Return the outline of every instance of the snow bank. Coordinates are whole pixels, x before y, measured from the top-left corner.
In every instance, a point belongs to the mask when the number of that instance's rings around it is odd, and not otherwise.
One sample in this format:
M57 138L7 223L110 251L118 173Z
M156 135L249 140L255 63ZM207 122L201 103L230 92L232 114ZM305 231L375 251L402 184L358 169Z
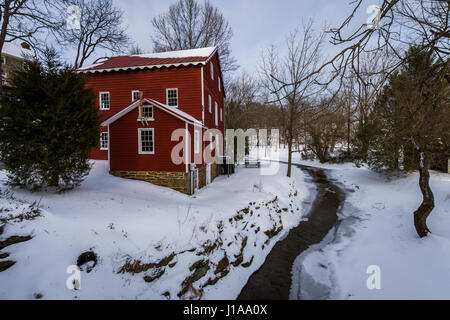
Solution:
M341 213L337 233L334 229L319 246L301 255L296 262L297 279L303 287L300 297L294 289L291 293L291 298L319 299L450 299L450 175L437 173L431 174L431 187L434 193L436 205L428 220L428 224L433 233L424 239L418 238L413 225L413 213L421 202L422 197L418 185L418 174L412 174L405 178L388 180L364 168L359 169L346 166L333 165L336 170L329 171L333 178L342 183L349 193ZM366 282L371 274L367 274L367 268L372 265L379 266L381 273L381 289L368 289Z
M193 273L188 268L200 259L208 260L210 268L202 278L192 285L198 289L216 276L214 272L219 262L226 254L231 264L226 269L230 272L216 283L205 287L200 297L204 299L235 299L253 271L261 265L275 243L301 221L304 210L301 204L309 193L302 171L296 169L292 178L285 177L286 166L281 165L277 175L261 176L258 169L238 168L237 173L231 177L221 176L194 196L188 196L169 189L138 181L123 179L108 175L107 161L96 161L90 174L80 187L62 195L43 192L31 193L21 190L14 190L15 197L30 202L39 201L43 214L36 219L7 224L2 238L16 234L33 236L32 240L7 247L2 251L10 253L10 258L18 263L0 274L0 299L32 299L36 293L42 294L44 299L162 299L177 299L183 282ZM98 265L89 273L81 272L81 290L75 291L66 289L66 281L70 274L66 274L67 267L76 263L78 255L91 249L99 255ZM142 264L160 262L173 254L173 258L160 278L150 283L144 282L143 277L156 274L154 268L138 273L117 273L126 263L138 261ZM275 228L280 231L270 239L264 232ZM242 262L236 266L231 265L242 253ZM0 178L5 179L4 171Z

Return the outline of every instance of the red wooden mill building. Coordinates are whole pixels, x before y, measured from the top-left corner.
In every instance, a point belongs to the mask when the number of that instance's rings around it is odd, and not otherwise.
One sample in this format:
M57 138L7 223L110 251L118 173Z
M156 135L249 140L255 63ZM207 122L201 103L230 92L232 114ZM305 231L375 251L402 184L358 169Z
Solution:
M88 85L98 94L97 105L102 122L99 148L91 151L91 159L108 160L110 173L121 177L142 180L190 194L209 183L219 174L219 166L210 160L205 161L202 155L207 147L212 148L211 144L222 139L224 130L224 92L222 76L217 47L159 53L113 57L100 63L78 70L87 74L89 80ZM186 153L180 152L183 162L173 161L172 151L182 140L172 141L172 133L177 129L182 129L190 139L184 139ZM218 129L222 135L207 133L211 138L202 138L207 129ZM219 156L223 152L216 150L212 155Z

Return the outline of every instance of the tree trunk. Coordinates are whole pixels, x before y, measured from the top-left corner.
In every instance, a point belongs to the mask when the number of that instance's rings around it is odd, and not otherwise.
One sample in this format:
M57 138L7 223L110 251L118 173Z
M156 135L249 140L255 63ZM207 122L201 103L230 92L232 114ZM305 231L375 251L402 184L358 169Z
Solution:
M291 177L291 173L292 159L292 138L289 138L288 145L288 163L287 176L290 177Z
M414 213L414 225L418 234L420 238L427 236L428 233L431 232L427 227L426 220L434 207L434 197L431 189L429 183L430 175L428 169L429 161L427 157L424 152L420 152L419 175L419 185L423 196L423 200L421 204L418 209Z

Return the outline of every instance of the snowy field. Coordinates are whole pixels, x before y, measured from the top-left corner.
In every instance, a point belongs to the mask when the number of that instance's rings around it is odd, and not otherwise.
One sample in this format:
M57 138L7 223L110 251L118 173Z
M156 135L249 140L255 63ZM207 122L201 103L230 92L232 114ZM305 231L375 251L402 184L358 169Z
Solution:
M435 198L435 208L427 221L432 234L422 240L418 237L413 225L413 213L421 203L422 197L418 184L418 173L413 173L401 178L388 179L363 167L358 169L353 163L332 164L301 160L300 154L297 152L293 154L293 162L328 169L327 174L347 192L346 200L340 212L338 228L331 230L326 239L297 258L293 270L293 285L291 289L291 299L450 299L450 174L432 172L430 182ZM368 289L367 281L374 271L367 272L368 266L378 266L380 271L380 289ZM287 161L287 150L282 148L275 152L260 151L260 158ZM299 283L303 293L299 295ZM252 156L256 156L255 149Z
M48 299L235 299L251 274L261 265L275 243L301 221L303 213L302 202L308 196L309 190L301 170L295 170L292 178L285 177L286 166L281 164L277 175L260 176L258 169L247 169L239 167L236 174L230 177L221 176L194 196L188 196L169 189L142 182L118 178L107 174L107 161L96 161L91 173L79 188L61 195L50 193L32 193L20 190L12 190L14 197L28 202L2 198L0 217L5 218L19 215L27 209L28 205L36 201L41 209L41 215L32 219L9 219L1 239L16 235L21 236L32 235L32 240L5 247L2 251L11 254L8 259L16 261L15 265L0 274L0 299L32 299L36 296ZM66 282L70 275L65 272L68 266L76 264L78 255L90 249L99 256L98 264L89 272L81 271L81 290L74 291L66 289ZM6 180L3 171L0 178ZM2 185L3 191L8 189Z

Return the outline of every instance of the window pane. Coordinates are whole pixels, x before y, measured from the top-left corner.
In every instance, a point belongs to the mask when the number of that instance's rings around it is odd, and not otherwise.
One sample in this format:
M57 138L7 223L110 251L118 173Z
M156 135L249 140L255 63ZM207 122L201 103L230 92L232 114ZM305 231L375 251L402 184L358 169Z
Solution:
M153 107L149 105L144 105L143 108L143 117L146 118L153 118Z
M178 101L177 90L175 89L169 89L171 90L167 90L167 104L170 106L178 106Z
M109 109L110 105L109 93L101 93L100 96L100 108L103 109Z
M108 149L108 133L106 132L102 132L100 135L100 148L103 149Z
M141 151L144 152L153 152L154 145L153 144L153 130L141 130Z

